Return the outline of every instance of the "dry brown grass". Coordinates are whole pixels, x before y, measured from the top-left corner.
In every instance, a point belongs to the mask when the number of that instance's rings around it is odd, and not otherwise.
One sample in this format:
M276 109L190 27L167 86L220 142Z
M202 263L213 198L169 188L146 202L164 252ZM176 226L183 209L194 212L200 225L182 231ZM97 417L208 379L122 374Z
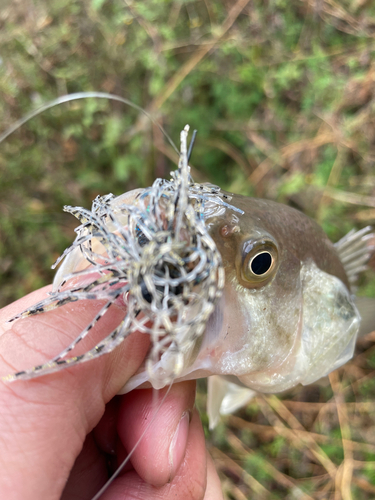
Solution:
M226 498L231 500L256 499L285 499L328 500L373 499L375 495L375 393L374 372L375 334L371 333L358 342L357 354L352 361L315 385L300 387L281 395L259 395L250 404L248 409L223 419L223 425L209 438L209 448L221 477Z

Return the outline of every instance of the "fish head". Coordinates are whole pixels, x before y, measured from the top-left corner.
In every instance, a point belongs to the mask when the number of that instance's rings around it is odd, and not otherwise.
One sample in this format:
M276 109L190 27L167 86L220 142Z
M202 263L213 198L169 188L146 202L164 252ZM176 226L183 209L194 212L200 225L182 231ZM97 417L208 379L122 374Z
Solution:
M196 378L212 375L221 375L257 391L266 392L279 392L301 383L308 384L322 377L348 360L352 355L359 326L360 318L352 298L344 268L333 245L315 222L300 212L284 205L273 202L228 194L232 205L242 210L243 216L228 208L220 217L214 215L207 219L206 225L222 256L226 282L223 294L208 322L195 362L186 369L181 378Z

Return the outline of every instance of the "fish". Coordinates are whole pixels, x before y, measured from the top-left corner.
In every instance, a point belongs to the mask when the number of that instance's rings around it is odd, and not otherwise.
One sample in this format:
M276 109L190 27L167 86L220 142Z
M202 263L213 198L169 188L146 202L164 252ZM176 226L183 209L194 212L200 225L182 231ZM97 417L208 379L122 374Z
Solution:
M221 296L208 322L200 349L194 363L184 369L176 381L208 377L207 413L211 430L216 426L222 414L229 414L243 406L257 393L279 393L300 384L307 385L319 380L351 359L362 319L357 306L362 303L352 293L358 274L364 270L373 250L371 227L366 227L359 231L352 231L334 245L316 222L298 210L276 202L222 192L231 205L240 210L241 214L228 207L223 214L208 216L205 222L222 258L225 271L225 285ZM142 366L136 375L126 383L121 393L147 386L147 375Z
M317 223L296 209L272 201L246 197L221 190L217 185L195 183L188 170L187 125L181 134L181 150L179 167L170 180L157 179L150 188L137 189L116 197L111 194L95 198L91 211L78 207L64 207L81 221L75 241L56 262L56 266L62 262L56 274L50 297L21 313L10 321L45 312L77 300L106 298L106 303L98 314L73 342L53 359L41 365L2 378L7 382L46 375L72 365L88 361L113 350L133 331L138 330L151 335L151 346L149 354L137 372L124 386L118 394L150 386L158 389L179 381L208 377L207 411L211 429L217 425L221 415L232 412L247 403L256 392L273 393L316 381L348 361L353 355L361 318L352 290L359 273L364 270L374 247L370 244L373 237L370 227L350 233L333 245ZM88 352L70 358L66 357L118 300L127 306L127 315L111 334Z

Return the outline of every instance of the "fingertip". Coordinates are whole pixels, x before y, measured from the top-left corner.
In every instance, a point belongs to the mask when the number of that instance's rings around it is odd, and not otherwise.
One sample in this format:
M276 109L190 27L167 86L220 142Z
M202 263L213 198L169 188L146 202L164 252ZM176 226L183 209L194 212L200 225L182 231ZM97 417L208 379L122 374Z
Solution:
M12 324L13 323L8 321L20 313L39 302L47 298L48 294L52 289L52 285L48 285L31 293L0 309L0 328L5 331L11 328Z
M193 410L189 428L189 432L186 450L184 458L173 480L161 486L157 487L143 480L136 471L128 472L116 478L101 497L102 500L118 500L119 498L128 499L141 500L145 499L150 500L185 500L189 499L200 500L205 499L205 493L207 489L207 459L203 429L200 420L198 412ZM148 460L149 456L143 456L144 461ZM214 500L220 499L220 496Z
M118 434L129 454L135 447L131 460L136 471L145 482L159 487L171 481L175 476L184 458L189 434L190 417L195 397L195 382L190 381L173 385L169 391L163 390L155 396L152 389L137 390L123 396L118 421Z

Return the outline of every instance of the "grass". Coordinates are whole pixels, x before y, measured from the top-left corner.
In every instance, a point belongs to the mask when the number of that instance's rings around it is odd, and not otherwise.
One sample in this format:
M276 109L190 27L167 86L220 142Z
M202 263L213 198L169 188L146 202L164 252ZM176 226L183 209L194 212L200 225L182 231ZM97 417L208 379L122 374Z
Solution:
M39 105L68 92L95 90L120 94L148 110L176 141L185 122L199 130L192 160L195 180L213 182L228 190L287 203L315 218L334 241L353 228L375 222L374 26L375 8L371 2L278 0L273 1L151 0L145 2L113 0L19 0L0 6L0 103L1 131ZM0 307L53 280L50 265L73 239L74 219L60 210L65 203L88 207L96 194L119 193L150 184L156 177L166 177L175 164L176 157L156 126L120 104L92 99L60 106L35 118L0 145ZM260 498L369 499L375 497L374 337L372 333L359 343L356 358L330 377L330 384L299 387L281 396L258 396L248 408L229 418L209 436L209 447L221 476L226 499ZM375 296L375 273L371 270L363 276L359 293Z

